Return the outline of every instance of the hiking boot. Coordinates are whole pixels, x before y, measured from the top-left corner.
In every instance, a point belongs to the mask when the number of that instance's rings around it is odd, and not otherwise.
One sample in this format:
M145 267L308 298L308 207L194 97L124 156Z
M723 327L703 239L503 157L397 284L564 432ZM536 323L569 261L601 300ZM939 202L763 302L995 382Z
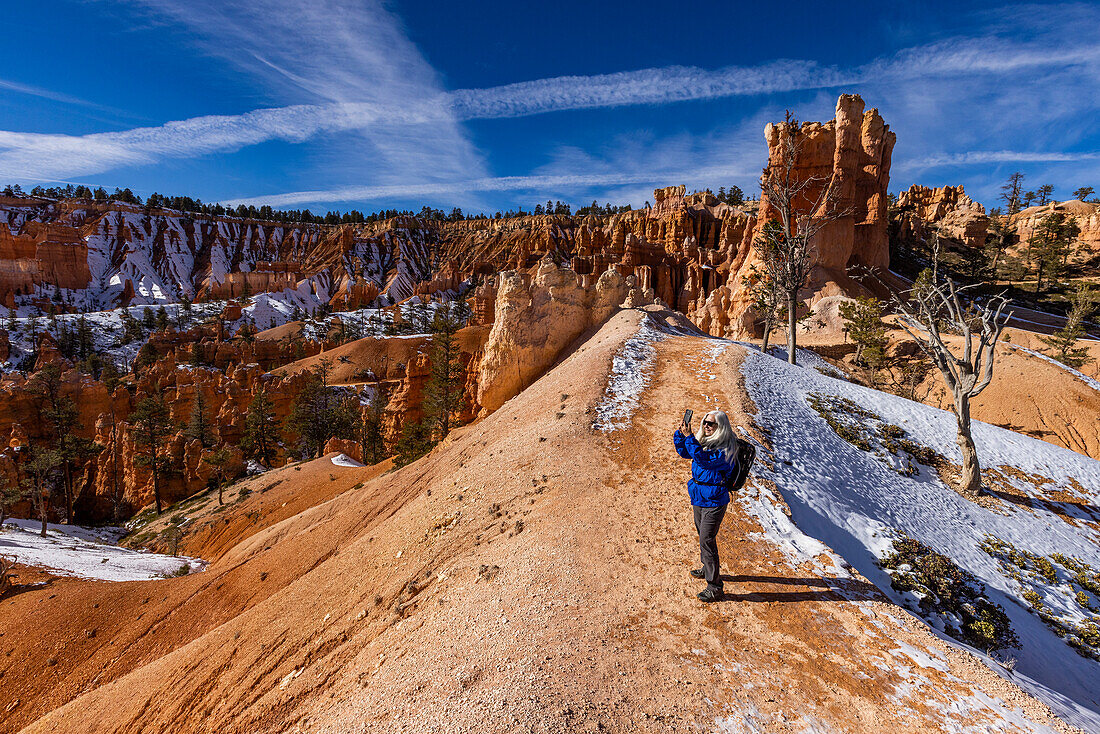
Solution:
M690 574L693 578L700 579L705 579L705 572L703 568L696 569L691 569Z
M721 600L723 596L723 592L721 589L717 589L708 586L704 591L697 594L697 598L704 603L709 603Z

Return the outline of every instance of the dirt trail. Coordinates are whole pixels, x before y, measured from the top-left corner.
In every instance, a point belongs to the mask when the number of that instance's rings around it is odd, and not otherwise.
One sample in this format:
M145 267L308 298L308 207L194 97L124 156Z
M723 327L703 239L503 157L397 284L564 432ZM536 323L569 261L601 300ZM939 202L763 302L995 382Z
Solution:
M750 413L757 412L745 390L740 368L744 352L734 345L722 353L714 341L677 336L658 344L657 373L634 427L618 439L617 459L625 486L619 492L619 513L647 547L644 577L650 593L664 601L648 611L643 644L691 653L686 670L701 673L700 713L768 731L794 731L821 726L840 731L955 731L957 726L998 720L992 711L976 703L967 714L948 714L952 707L981 691L1025 708L1036 721L1052 723L1049 711L969 657L945 645L891 604L866 580L822 578L811 568L792 568L775 545L760 537L761 527L736 501L731 504L718 537L728 600L707 606L694 603L693 594L703 586L687 577L688 568L697 564L698 548L684 486L690 463L675 455L670 437L685 407L693 407L698 416L714 405L728 412L732 423L754 431ZM922 667L903 650L905 644L930 655L943 670Z
M698 562L698 548L685 487L690 465L675 454L670 436L685 406L725 405L733 421L749 427L753 408L742 385L739 346L717 353L714 340L680 336L658 342L651 380L630 428L607 435L592 430L594 409L603 399L610 358L636 331L642 312L622 312L552 371L485 420L457 432L427 458L384 477L349 468L337 476L349 490L249 536L196 577L164 582L165 595L126 608L164 616L160 626L116 620L95 638L87 663L112 671L111 644L122 638L142 654L98 684L86 670L66 673L79 684L46 707L26 697L11 717L35 732L561 732L598 731L905 732L958 731L997 721L998 714L982 702L1000 698L1035 721L1048 721L1046 709L969 657L945 646L863 581L822 578L809 569L792 568L740 504L732 504L719 538L729 600L705 606L694 598L701 585L687 574ZM39 649L57 649L64 668L66 641L95 599L129 599L117 586L67 582L43 593L25 592L3 608L38 620ZM289 482L332 481L323 460L286 473ZM36 668L7 666L4 687L18 678L30 695ZM0 616L0 641L28 632ZM262 584L265 590L244 604L231 599ZM221 601L216 621L205 618L212 600Z

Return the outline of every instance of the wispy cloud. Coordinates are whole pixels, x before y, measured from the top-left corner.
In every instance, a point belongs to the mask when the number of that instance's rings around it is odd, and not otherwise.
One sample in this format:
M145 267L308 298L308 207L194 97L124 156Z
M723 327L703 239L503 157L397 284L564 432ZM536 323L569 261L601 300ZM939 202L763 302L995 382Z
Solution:
M975 151L953 154L927 156L905 161L902 168L906 170L918 170L946 166L980 165L992 163L1076 162L1100 159L1100 152L1086 152L1076 153L1051 151L1047 152L1015 151L1003 150L1001 151Z
M0 79L0 89L68 104L104 109L102 106L77 97L56 92L31 85L24 84L6 79Z
M189 32L200 50L229 62L232 68L261 83L269 99L295 103L285 107L256 110L243 115L207 117L146 129L122 142L143 155L183 158L230 150L270 140L298 142L348 131L359 132L346 157L359 161L358 176L373 179L433 180L486 173L485 162L447 106L439 103L445 91L437 73L409 39L399 19L379 0L255 0L245 3L227 3L220 0L130 0ZM0 176L9 167L0 153Z
M471 178L448 182L403 184L387 186L352 186L284 193L267 196L241 197L221 203L230 206L249 204L285 207L378 200L435 197L452 198L470 192L532 192L534 196L529 204L549 198L570 198L597 191L602 202L612 190L616 202L629 201L638 205L651 197L653 188L684 183L692 186L716 188L759 176L766 150L762 144L765 113L758 113L731 127L724 127L702 136L682 134L658 138L650 134L621 135L593 153L573 146L562 146L552 152L550 160L529 175Z
M742 176L746 174L745 170L719 167L708 167L699 169L629 173L538 175L503 177L489 177L441 183L430 183L372 186L356 186L235 199L221 202L229 207L241 204L269 205L275 207L300 206L304 204L349 202L353 201L461 194L467 192L530 191L553 197L555 191L575 191L587 188L634 184L666 185L671 181L709 177Z

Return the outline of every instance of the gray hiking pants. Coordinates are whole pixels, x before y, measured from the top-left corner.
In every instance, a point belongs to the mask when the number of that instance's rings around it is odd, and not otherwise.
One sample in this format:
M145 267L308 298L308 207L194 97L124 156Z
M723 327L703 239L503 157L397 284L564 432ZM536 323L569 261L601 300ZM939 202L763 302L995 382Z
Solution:
M723 585L720 575L718 548L716 538L722 521L728 507L724 505L719 507L709 508L693 506L694 520L699 535L700 549L700 556L708 587L718 591L722 591Z

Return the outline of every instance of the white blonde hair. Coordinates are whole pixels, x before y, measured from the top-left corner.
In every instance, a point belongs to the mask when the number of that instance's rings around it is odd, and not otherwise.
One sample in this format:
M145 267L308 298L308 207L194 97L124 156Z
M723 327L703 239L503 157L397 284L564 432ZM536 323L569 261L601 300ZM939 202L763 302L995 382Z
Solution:
M706 421L709 417L718 424L711 436L706 436L701 422L695 434L696 441L704 448L713 451L721 451L726 461L732 461L736 455L737 447L736 437L731 427L727 414L720 410L715 410L706 414L702 420Z

